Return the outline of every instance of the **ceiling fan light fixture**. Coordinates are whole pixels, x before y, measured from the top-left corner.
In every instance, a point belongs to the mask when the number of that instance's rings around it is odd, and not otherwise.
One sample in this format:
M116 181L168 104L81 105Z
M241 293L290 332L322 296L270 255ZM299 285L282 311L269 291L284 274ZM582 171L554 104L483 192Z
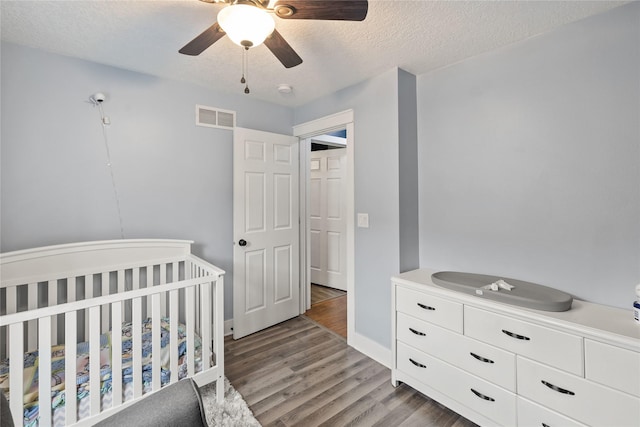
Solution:
M233 42L246 48L258 46L272 33L275 28L275 23L272 17L266 11L254 6L243 4L235 4L224 8L218 14L217 21L220 26Z

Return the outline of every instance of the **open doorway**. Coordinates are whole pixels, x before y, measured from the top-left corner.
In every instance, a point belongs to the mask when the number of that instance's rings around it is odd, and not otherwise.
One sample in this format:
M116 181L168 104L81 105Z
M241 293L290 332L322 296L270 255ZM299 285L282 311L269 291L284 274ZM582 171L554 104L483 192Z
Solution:
M347 220L346 216L347 194L346 176L347 178L346 128L310 138L305 143L310 144L309 161L308 187L307 235L309 239L309 276L311 300L311 308L304 314L342 337L347 338L347 273L346 244Z
M300 141L300 248L300 314L304 313L311 308L311 258L309 214L309 190L311 139L318 136L330 134L337 130L346 130L346 204L345 208L346 226L345 238L346 242L345 258L346 262L346 289L347 341L348 345L354 345L355 333L355 247L354 243L355 225L354 186L354 150L355 146L354 123L354 110L346 110L294 126L293 133Z

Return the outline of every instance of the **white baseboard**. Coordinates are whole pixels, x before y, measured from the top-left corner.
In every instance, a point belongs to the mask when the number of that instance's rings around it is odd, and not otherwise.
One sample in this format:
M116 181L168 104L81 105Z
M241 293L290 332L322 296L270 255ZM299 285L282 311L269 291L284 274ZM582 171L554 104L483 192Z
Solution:
M353 337L349 337L348 344L354 348L377 362L390 369L392 364L392 355L391 350L372 340L356 332Z

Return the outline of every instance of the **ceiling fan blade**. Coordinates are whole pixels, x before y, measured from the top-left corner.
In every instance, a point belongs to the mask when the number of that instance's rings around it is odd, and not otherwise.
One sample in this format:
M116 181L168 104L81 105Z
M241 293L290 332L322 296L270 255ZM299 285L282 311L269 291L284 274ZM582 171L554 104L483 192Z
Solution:
M274 30L272 34L265 39L264 43L268 48L286 68L291 68L297 66L303 62L300 57L280 34L277 30Z
M284 19L299 19L330 20L361 21L366 18L368 10L368 0L277 0L274 6L274 10L277 16Z
M214 43L225 35L225 33L221 28L217 22L211 26L179 50L179 53L195 56L200 54Z

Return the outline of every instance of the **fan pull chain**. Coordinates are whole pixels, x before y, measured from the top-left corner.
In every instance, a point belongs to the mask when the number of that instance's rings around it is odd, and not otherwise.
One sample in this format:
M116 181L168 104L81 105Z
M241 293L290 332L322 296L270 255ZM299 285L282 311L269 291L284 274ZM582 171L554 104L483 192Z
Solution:
M245 84L244 94L249 94L250 92L247 81L248 81L248 53L249 47L245 47L244 51L243 52L243 75L241 81L241 83ZM245 76L246 74L246 78L245 80Z
M241 84L245 84L246 82L245 75L245 56L246 54L244 49L242 52L242 76L240 82Z

